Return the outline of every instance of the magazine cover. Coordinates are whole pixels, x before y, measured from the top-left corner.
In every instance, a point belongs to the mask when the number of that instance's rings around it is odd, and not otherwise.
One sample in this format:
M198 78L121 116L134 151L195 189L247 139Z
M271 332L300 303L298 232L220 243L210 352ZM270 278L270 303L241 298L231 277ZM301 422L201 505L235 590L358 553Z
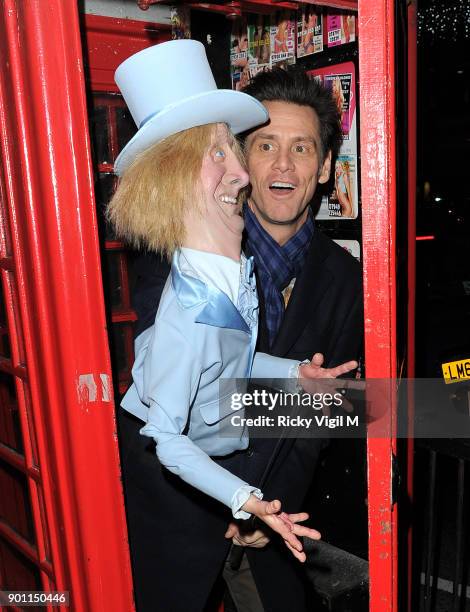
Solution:
M271 19L269 15L260 15L256 16L250 15L250 20L248 24L248 58L250 63L263 65L264 64L269 64L270 60L270 23Z
M329 219L355 219L358 215L357 163L357 156L347 155L339 155L334 170L334 187L331 195L323 198L318 212L316 218L320 220Z
M172 40L183 39L191 39L190 24L190 10L188 6L173 6L170 12L170 16L172 31L171 36Z
M270 30L271 56L271 63L273 66L283 62L288 64L295 63L295 47L296 25L294 18L294 14L288 11L283 11L275 15L276 23L272 24Z
M308 72L309 76L319 78L326 87L330 89L341 116L341 122L343 134L343 141L334 172L334 189L330 197L324 196L316 218L321 219L355 219L358 215L357 150L356 105L356 84L355 67L352 61L313 70Z
M297 23L297 58L303 57L323 51L323 15L314 6L308 5L304 5L300 15L300 19Z
M357 155L356 114L356 83L355 66L353 62L345 62L343 63L308 71L308 76L319 78L324 85L330 89L340 111L343 136L343 144L341 150L341 154Z
M356 30L355 15L351 14L339 14L335 15L327 15L327 35L328 47L336 46L349 43L356 40Z
M232 88L238 90L247 85L249 81L248 58L248 35L247 22L245 17L234 20L232 23L232 29L230 41L230 60L231 68Z
M352 93L353 85L353 76L352 72L345 72L347 73L325 74L323 79L323 83L326 88L330 90L335 101L341 116L341 122L344 141L350 139L352 115L352 107L353 97Z
M350 253L354 257L360 262L360 244L357 240L339 239L333 239L336 243Z

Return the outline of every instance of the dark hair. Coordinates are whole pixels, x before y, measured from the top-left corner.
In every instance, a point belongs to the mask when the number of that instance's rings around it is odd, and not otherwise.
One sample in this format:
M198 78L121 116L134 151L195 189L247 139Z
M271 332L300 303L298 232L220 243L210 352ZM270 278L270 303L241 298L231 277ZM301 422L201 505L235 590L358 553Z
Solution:
M319 121L323 161L331 149L332 159L336 159L343 139L340 115L335 102L330 91L323 86L317 79L310 79L304 71L298 67L280 68L276 67L269 71L258 73L242 91L261 101L278 101L311 107L317 114Z

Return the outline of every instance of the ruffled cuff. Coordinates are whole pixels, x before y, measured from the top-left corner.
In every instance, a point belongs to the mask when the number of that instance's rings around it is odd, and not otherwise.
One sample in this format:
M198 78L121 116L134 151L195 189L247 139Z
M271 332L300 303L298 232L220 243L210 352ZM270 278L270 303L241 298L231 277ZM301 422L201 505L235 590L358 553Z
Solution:
M299 376L299 370L300 366L307 364L309 364L311 360L310 359L306 359L304 360L296 363L292 365L291 366L289 370L288 377L293 379L298 380Z
M240 487L234 494L232 498L231 504L232 514L235 519L241 519L245 520L250 518L251 514L240 509L246 502L252 493L254 495L261 500L263 497L262 491L258 489L247 484Z

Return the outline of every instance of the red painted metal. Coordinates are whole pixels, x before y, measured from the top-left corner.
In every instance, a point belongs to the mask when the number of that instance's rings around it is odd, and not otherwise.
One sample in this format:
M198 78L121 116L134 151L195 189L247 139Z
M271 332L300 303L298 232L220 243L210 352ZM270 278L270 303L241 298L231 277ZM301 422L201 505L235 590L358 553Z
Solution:
M1 80L0 119L3 176L5 182L19 293L19 301L31 395L31 416L34 423L55 586L71 592L73 609L78 611L99 610L129 611L133 608L130 570L111 390L106 384L111 375L105 323L82 62L76 2L31 0L27 5L10 0L4 0L0 9ZM36 462L33 442L24 451L29 466ZM36 494L33 498L35 522L41 513L41 500ZM37 541L41 565L46 555L46 543Z
M242 13L272 13L278 10L286 9L289 10L296 10L299 5L295 2L285 2L287 1L274 2L271 0L244 0L236 3L239 7ZM230 12L230 3L225 3L225 5L221 5L213 3L209 5L209 4L202 2L196 2L191 4L192 8L207 8L211 7L209 10L224 12Z
M365 325L365 355L368 378L395 378L397 374L396 355L396 241L395 237L396 207L394 51L394 0L359 0L359 57L360 77L362 210ZM393 439L368 439L368 500L369 522L370 612L397 611L397 558L396 507L392 505L391 494ZM391 403L390 425L392 432L395 413Z
M201 10L207 10L213 12L220 13L229 16L240 11L243 13L251 13L268 14L282 9L295 10L299 8L299 3L295 1L284 1L274 2L271 0L242 0L239 2L223 2L219 3L195 2L185 3L175 2L172 4L184 4L194 9ZM151 4L166 4L165 0L137 0L138 6L143 10L147 10ZM335 0L339 2L348 2L348 0Z
M314 4L319 6L323 6L333 8L337 8L345 10L356 11L358 10L358 0L301 0L303 4Z
M158 24L134 20L122 19L91 15L85 15L84 20L84 53L89 67L90 84L93 91L118 92L113 76L118 65L131 55L151 45L171 39L171 27L167 24Z

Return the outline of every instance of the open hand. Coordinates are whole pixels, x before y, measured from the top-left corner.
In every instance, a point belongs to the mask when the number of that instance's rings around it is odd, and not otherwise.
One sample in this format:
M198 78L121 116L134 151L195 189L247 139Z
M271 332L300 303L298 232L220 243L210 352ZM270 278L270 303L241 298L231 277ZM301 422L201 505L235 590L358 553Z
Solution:
M320 539L321 535L318 531L298 524L308 519L309 515L306 513L288 514L281 511L281 503L279 500L267 501L261 501L252 494L243 507L244 510L255 515L274 531L278 533L283 539L287 547L300 562L305 562L306 558L302 543L298 538L304 536L313 539Z
M317 393L328 392L334 394L337 390L337 384L332 382L336 377L346 373L358 367L357 361L350 361L333 368L322 368L324 358L321 353L314 354L310 363L299 366L299 382L304 391L312 395ZM343 398L341 404L341 408L347 412L353 412L353 407L347 399ZM330 407L324 406L322 410L323 414L330 416L331 412ZM341 387L347 387L348 380L342 380ZM331 379L331 385L324 379Z
M320 353L315 353L309 363L304 364L299 367L299 379L305 378L307 379L330 378L335 378L352 370L358 367L358 361L349 361L332 368L323 368L324 356Z

